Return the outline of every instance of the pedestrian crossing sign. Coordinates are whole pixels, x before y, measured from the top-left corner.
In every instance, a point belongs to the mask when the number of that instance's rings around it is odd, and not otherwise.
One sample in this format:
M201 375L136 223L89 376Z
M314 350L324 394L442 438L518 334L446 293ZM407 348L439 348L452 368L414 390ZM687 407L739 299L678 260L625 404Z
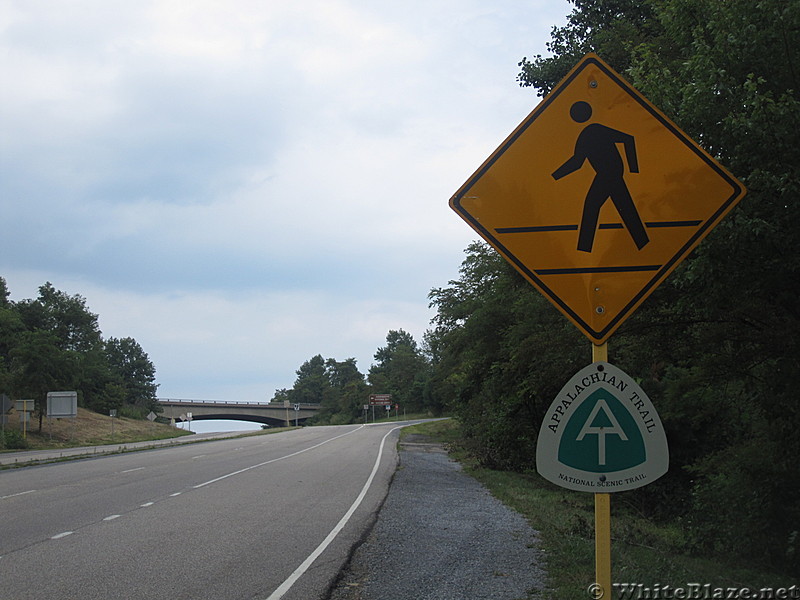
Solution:
M548 480L564 488L597 493L623 491L637 488L652 482L667 472L669 459L666 436L657 412L646 394L636 382L621 370L606 362L596 362L575 374L562 389L550 407L539 432L536 456L537 471Z
M449 205L597 345L603 343L744 196L745 188L739 181L601 59L590 53L562 80L452 197Z

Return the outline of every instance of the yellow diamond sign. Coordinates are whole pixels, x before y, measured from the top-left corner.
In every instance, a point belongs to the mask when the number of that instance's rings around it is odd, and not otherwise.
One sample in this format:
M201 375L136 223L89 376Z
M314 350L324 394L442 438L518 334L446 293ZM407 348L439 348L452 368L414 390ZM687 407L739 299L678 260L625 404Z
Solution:
M603 343L746 193L743 185L600 58L592 53L584 57L451 198L450 206L596 344Z

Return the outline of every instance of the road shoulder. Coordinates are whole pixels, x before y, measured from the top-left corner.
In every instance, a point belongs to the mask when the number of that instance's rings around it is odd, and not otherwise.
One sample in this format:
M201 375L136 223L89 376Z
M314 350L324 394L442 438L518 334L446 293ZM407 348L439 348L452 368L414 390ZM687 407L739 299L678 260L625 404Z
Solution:
M356 549L337 586L332 590L328 600L471 600L485 598L495 600L524 600L545 585L538 536L523 517L498 501L478 482L464 473L459 463L450 459L440 445L431 442L426 436L410 435L400 445L400 463L374 527L361 546Z

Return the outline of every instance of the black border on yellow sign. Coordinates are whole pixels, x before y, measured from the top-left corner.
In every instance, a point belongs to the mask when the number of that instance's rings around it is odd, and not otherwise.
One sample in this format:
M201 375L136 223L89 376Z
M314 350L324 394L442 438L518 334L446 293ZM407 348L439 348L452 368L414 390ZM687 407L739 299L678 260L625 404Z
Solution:
M450 201L450 206L476 231L514 266L596 344L603 343L635 309L671 272L745 194L744 186L686 134L595 54L591 53L585 56L494 152L454 195ZM731 187L731 193L718 210L702 223L676 254L662 265L655 265L650 269L654 274L648 282L616 316L601 331L596 331L547 286L535 270L528 267L513 255L493 232L487 229L462 206L462 201L476 183L536 120L561 93L589 66L596 66L668 130ZM590 269L570 269L569 272L598 272L598 266ZM606 271L613 271L616 267L606 267Z

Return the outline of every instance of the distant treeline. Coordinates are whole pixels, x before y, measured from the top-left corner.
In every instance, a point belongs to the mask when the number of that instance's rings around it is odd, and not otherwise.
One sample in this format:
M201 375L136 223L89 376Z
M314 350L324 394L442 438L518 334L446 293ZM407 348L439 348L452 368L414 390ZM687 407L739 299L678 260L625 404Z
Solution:
M98 315L90 312L83 297L76 295L71 296L54 288L50 282L40 286L38 298L14 302L9 300L10 293L4 278L0 277L0 392L14 398L34 399L40 428L46 408L45 402L47 391L76 390L80 406L107 414L110 409L118 409L121 415L140 417L159 409L156 397L155 368L141 346L131 337L103 339L98 324Z

